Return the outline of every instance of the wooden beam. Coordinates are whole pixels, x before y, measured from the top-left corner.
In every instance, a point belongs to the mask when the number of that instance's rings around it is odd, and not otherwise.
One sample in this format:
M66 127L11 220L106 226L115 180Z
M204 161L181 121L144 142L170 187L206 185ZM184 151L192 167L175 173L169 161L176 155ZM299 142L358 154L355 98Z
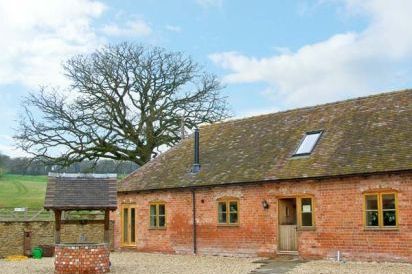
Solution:
M54 210L55 218L55 244L60 244L61 238L61 210Z
M110 241L109 228L110 230L110 210L108 209L105 210L104 227L104 241L105 243L109 243Z

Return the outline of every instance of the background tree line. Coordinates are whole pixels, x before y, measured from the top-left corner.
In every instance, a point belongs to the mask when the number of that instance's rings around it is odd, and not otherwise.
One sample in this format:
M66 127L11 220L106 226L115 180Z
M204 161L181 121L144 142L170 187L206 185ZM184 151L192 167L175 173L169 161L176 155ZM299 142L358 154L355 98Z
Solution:
M116 173L122 175L129 174L138 168L137 164L129 161L107 160L107 159L95 161L84 160L84 161L72 164L66 167L55 165L50 165L46 164L42 161L25 157L19 157L13 158L6 155L0 154L0 176L6 173L24 175L46 175L50 172L82 173Z

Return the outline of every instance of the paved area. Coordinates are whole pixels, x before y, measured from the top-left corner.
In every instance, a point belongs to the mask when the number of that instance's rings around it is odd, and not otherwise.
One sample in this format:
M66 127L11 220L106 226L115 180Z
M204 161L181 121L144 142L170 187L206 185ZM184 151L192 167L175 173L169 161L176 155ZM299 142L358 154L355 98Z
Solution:
M328 260L320 260L316 261L312 261L300 264L291 270L288 274L317 274L321 273L334 274L412 274L412 264L404 263L389 263L383 262L379 263L375 262L344 262L346 261L339 262Z
M260 267L252 271L251 273L256 274L278 274L287 273L303 262L294 257L285 256L285 257L281 256L280 257L256 261L256 263L260 263L261 265Z
M412 264L408 263L369 262L345 262L347 261L338 262L331 260L325 260L301 261L295 258L281 257L257 261L255 263L261 263L260 267L252 271L253 274L278 274L282 273L293 274L317 274L321 273L334 274L412 274Z

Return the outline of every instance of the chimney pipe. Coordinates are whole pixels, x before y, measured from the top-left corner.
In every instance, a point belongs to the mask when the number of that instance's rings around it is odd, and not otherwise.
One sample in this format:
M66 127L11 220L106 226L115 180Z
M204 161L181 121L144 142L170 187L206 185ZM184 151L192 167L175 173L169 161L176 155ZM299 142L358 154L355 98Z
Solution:
M200 170L199 151L199 130L197 127L194 132L194 162L192 168L192 173L198 173Z

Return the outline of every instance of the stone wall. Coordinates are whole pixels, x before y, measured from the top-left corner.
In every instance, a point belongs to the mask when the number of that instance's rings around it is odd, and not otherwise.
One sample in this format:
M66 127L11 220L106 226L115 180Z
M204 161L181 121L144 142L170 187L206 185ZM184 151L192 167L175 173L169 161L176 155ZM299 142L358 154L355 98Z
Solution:
M47 245L54 244L54 221L40 221L20 222L8 221L6 222L0 222L0 257L3 257L11 255L23 255L24 251L24 232L31 232L31 248L41 245ZM63 223L61 229L61 239L62 243L73 243L80 242L81 235L83 235L83 242L102 243L104 239L104 225L95 221L71 221L68 223ZM113 222L110 223L110 246L113 247Z
M357 260L398 261L412 262L412 175L400 175L358 176L336 179L331 179L265 183L233 186L224 186L196 189L197 253L202 254L233 255L240 256L274 256L278 250L278 204L280 198L307 196L313 197L315 227L308 229L297 229L297 251L302 258L332 258L339 250L344 259ZM111 219L115 220L115 248L122 248L120 213L123 205L136 205L136 239L135 250L140 251L174 253L193 253L192 193L188 190L165 190L139 193L118 194L118 211L112 214ZM365 227L363 205L365 192L379 192L388 190L396 192L398 199L398 226L394 228L369 229ZM223 226L218 224L217 200L223 197L236 197L239 202L239 225ZM163 201L166 207L166 229L150 229L149 224L149 204L154 201ZM262 200L268 201L269 209L262 208Z

